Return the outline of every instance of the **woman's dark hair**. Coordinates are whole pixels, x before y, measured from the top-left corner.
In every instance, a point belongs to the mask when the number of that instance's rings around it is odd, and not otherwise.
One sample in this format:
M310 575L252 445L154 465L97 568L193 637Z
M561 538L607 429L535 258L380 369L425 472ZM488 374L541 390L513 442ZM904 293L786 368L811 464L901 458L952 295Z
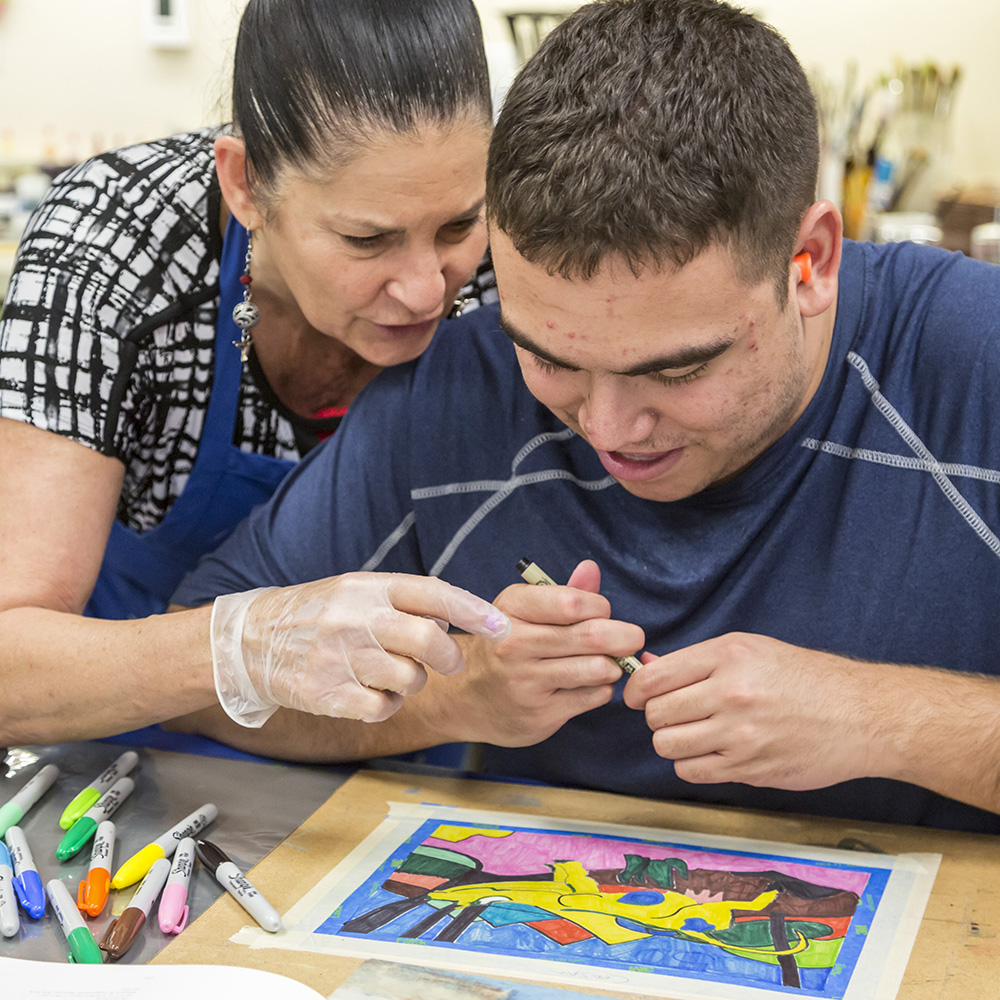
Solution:
M789 262L801 217L814 199L819 153L816 107L807 79L784 39L770 27L735 7L713 0L601 0L578 9L552 31L510 87L492 137L487 174L487 207L491 225L506 234L523 257L567 277L591 277L607 258L617 257L636 271L646 266L683 265L716 241L731 248L739 277L751 283L773 275L781 303L787 294Z
M446 125L458 119L480 119L487 128L492 118L490 91L479 18L472 0L250 0L241 20L236 43L233 89L233 125L247 147L247 177L255 196L266 203L283 168L290 166L303 171L328 169L347 160L360 144L380 134L407 134L423 123Z

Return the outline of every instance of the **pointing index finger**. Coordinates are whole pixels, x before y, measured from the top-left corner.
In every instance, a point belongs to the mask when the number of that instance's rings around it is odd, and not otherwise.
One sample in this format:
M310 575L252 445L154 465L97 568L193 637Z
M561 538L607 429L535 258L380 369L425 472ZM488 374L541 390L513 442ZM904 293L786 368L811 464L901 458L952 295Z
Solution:
M505 614L489 602L465 590L433 577L423 577L407 574L391 574L388 584L388 596L392 605L400 612L447 621L464 631L490 639L498 640L507 637L511 628L511 623Z

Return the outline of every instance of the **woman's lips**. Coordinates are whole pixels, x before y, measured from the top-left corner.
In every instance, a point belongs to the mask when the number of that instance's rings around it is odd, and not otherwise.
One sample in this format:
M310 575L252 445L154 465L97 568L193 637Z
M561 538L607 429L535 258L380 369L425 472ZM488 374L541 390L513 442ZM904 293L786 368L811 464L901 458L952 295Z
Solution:
M392 325L376 324L380 331L390 339L400 339L423 338L432 334L440 320L436 318L421 323Z
M646 482L657 478L672 469L682 457L684 449L681 447L662 452L650 453L634 453L611 451L596 451L599 459L606 470L617 480L631 482Z

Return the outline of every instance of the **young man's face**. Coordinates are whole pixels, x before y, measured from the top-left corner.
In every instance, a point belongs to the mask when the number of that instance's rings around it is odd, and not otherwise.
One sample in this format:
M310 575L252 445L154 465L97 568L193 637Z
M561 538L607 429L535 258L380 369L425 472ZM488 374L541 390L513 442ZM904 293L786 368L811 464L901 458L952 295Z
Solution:
M790 274L788 303L781 309L771 279L750 287L738 281L729 250L714 245L685 266L634 276L624 264L605 265L593 279L569 281L524 260L503 233L493 232L491 245L502 307L501 323L515 344L523 376L531 393L592 445L607 471L633 495L664 502L684 498L737 475L788 429L805 408L821 380L828 350L828 339L806 335Z

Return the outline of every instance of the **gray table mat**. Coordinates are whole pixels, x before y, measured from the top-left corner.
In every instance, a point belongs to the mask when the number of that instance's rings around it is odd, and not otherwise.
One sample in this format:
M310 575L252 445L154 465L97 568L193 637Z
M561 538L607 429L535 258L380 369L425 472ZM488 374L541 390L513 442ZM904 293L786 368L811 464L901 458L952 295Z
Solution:
M118 827L112 874L123 861L208 801L217 804L220 816L202 835L221 846L244 871L249 870L318 808L354 771L353 767L309 766L244 761L136 748L140 761L133 773L136 788L112 818ZM0 780L0 805L9 800L44 764L55 763L61 770L58 780L20 822L43 882L53 878L63 879L73 898L89 867L90 844L67 862L58 862L54 852L64 832L58 821L68 802L129 747L96 742L10 748ZM0 938L0 955L35 960L66 961L68 947L49 906L43 917L35 920L19 909L21 925L18 937ZM173 938L159 930L155 906L122 964L147 962ZM200 864L195 867L189 894L191 922L224 892ZM127 906L136 886L112 894L101 916L86 920L99 943L107 924Z

